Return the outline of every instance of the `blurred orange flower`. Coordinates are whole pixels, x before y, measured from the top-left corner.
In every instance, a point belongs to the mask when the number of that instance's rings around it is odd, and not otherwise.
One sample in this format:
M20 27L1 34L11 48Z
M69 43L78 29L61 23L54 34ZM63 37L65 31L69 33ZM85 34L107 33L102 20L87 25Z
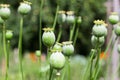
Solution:
M30 59L31 61L36 62L37 62L38 58L34 52L30 52L32 53L29 53ZM40 58L42 62L43 61L46 61L46 55L44 54L42 54Z
M106 59L108 55L106 54L108 53L101 52L100 55L100 59Z
M30 59L34 62L38 61L37 60L37 58L35 54L36 53L30 53Z

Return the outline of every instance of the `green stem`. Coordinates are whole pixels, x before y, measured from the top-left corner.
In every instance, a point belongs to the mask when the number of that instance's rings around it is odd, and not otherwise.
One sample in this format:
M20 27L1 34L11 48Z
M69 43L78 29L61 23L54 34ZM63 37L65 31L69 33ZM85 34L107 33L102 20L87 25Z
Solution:
M60 26L58 36L56 42L59 42L62 34L62 26Z
M69 65L69 60L67 56L66 59L67 60L65 64L68 64L64 66L63 71L61 75L61 76L60 80L66 80L66 76L69 78L70 73L69 75L70 69L70 65L69 67L70 63ZM68 78L67 80L69 80Z
M50 49L50 47L48 47L47 50L47 61L49 64L49 58L51 54ZM51 80L52 79L53 69L50 65L50 69L49 80Z
M23 80L23 73L22 60L22 35L23 31L22 33L23 27L23 16L21 16L20 22L20 26L19 39L18 50L19 48L19 68L21 79L22 80Z
M74 39L73 43L74 47L76 44L76 42L79 30L79 26L78 25L76 30Z
M72 41L73 36L76 24L76 20L75 19L73 26L71 26L70 30L70 34L69 41Z
M61 80L66 80L64 79L66 74L67 66L65 65L64 69L63 67L63 72L61 78Z
M91 63L91 61L92 61L95 54L95 52L91 51L90 54L91 55L88 61L88 62L84 75L83 73L83 77L82 80L86 80L87 77L86 76L88 75L88 71L90 67Z
M101 67L101 63L98 67L98 69L95 75L94 80L96 80L96 79L101 68L99 67Z
M44 0L41 0L40 9L39 18L40 22L39 31L38 29L39 33L39 43L40 53L42 53L42 11ZM41 56L39 60L40 66L40 71L41 69ZM40 73L39 80L41 77L41 71Z
M9 69L8 62L8 58L6 46L6 40L5 33L6 35L6 30L5 21L3 24L3 47L5 56L6 62L6 69L5 80L8 80L8 67Z
M71 80L71 72L70 67L70 63L69 56L67 60L68 64L67 63L68 67L67 65L68 72L67 70L68 74L68 80Z
M92 76L92 79L95 80L95 76L98 70L100 65L99 66L100 61L99 63L100 59L101 47L99 47L99 44L96 44L96 49L98 53L97 54L97 59L95 64L95 68ZM98 39L97 43L99 43L99 37L97 37Z
M97 50L98 52L97 56L97 60L95 64L95 67L99 66L98 65L100 55L99 51L99 47Z
M99 64L100 57L101 49L99 48L96 50L98 51L97 60L95 65L95 69L93 75L92 79L93 78L95 80L96 80L95 77L100 65Z
M7 56L8 60L7 58L8 61L7 65L9 68L9 59L10 47L10 40L7 40L7 52L8 58Z
M58 76L57 74L57 80L60 80L60 75Z
M111 37L107 46L105 50L105 54L106 54L112 43L113 37L114 36L111 36ZM100 65L97 72L96 71L95 80L97 78L99 71L100 73L101 67L101 63ZM114 31L112 31L112 35L113 35ZM106 74L105 76L107 76ZM114 41L114 43L115 43L115 42ZM110 52L111 52L111 51L110 50ZM106 70L107 70L107 69L106 68Z
M40 21L39 32L39 42L40 40L39 45L41 53L42 51L42 11L44 0L41 0L40 9L40 15L39 13L40 17L39 16Z
M7 63L6 61L7 65L7 73L8 74L9 67L9 53L10 49L9 51L10 47L10 41L8 39L7 44ZM8 80L8 78L7 78L5 79ZM9 76L7 75L7 77Z
M54 30L56 25L58 13L59 9L59 5L57 5L55 17L53 25L53 28Z
M90 80L92 80L92 71L93 63L93 59L91 60L90 69Z
M47 60L49 64L49 58L51 54L50 49L50 47L48 47L47 50Z
M50 71L49 80L52 80L53 69L50 65Z

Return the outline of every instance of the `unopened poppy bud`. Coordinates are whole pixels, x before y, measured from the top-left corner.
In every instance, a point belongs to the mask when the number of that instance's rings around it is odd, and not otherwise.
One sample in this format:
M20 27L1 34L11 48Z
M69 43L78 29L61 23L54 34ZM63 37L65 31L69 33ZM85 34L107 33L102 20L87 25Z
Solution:
M53 47L53 50L62 50L62 44L57 42Z
M77 20L77 24L78 22L80 24L82 21L81 16L79 16Z
M91 42L94 47L96 47L96 44L99 48L100 47L104 44L105 40L104 36L100 37L97 37L93 35L91 38Z
M120 25L117 25L114 29L115 34L118 36L120 36Z
M66 20L66 16L65 11L60 11L58 12L58 16L57 20L58 18L58 23L61 24L65 22Z
M35 52L36 56L40 57L41 55L41 51L40 50L36 50Z
M112 24L117 24L119 21L119 16L117 12L112 12L108 19L108 21Z
M69 24L73 24L75 22L75 18L74 13L73 11L68 11L66 12L67 14L66 20Z
M13 32L11 30L7 30L5 35L7 40L8 40L12 39L13 35Z
M70 55L74 54L74 46L72 45L72 41L66 41L61 43L63 43L63 45L62 50L64 55L68 56L72 56Z

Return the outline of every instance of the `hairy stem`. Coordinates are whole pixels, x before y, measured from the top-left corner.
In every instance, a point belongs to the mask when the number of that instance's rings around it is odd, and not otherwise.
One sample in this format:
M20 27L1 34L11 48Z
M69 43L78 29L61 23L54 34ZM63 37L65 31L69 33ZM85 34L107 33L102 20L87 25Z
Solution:
M50 69L49 80L52 80L53 69L50 65Z
M42 0L41 0L40 9L40 13L39 14L40 18L39 16L40 22L39 31L38 29L39 33L39 45L41 53L42 51L42 10L44 1Z
M62 34L62 27L60 25L58 36L56 42L59 42Z
M6 64L6 69L5 80L8 80L8 67L9 69L8 62L9 64L8 60L8 57L6 45L6 40L5 33L6 35L6 30L5 21L3 24L3 48L5 56Z
M88 74L88 70L89 72L90 65L92 65L91 61L93 61L93 58L95 54L95 52L91 51L90 53L91 57L90 55L87 66L85 72L84 71L82 80L86 80L87 77L86 77Z
M67 61L68 63L68 72L67 70L68 74L68 80L71 80L71 73L70 66L70 62L69 57Z
M79 27L78 25L76 30L74 39L73 43L74 47L76 45L76 41L78 36L79 28Z
M57 5L56 12L53 25L53 28L54 30L56 25L58 13L59 9L59 5Z
M73 26L71 26L70 30L70 34L69 41L72 41L75 28L76 24L76 20L75 19Z
M23 16L21 16L20 22L20 26L19 39L18 49L19 51L19 68L21 79L22 80L23 80L23 73L22 60L22 39L23 27Z

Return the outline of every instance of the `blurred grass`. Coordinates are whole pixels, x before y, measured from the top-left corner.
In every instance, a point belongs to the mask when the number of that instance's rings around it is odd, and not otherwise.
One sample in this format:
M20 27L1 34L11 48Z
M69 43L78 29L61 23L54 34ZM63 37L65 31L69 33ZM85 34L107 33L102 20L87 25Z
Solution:
M39 80L40 73L41 71L41 76L42 80L47 80L46 77L48 78L49 75L48 74L47 76L45 75L49 73L48 69L49 71L49 65L44 61L43 60L41 70L38 63L39 62L31 60L30 55L31 54L26 54L24 58L23 59L24 76L25 80ZM87 59L84 57L79 55L75 55L77 56L71 57L71 80L80 80L82 75L83 75L84 70L87 63ZM11 56L9 71L9 80L17 80L15 79L19 80L19 70L18 72L19 67L18 63L15 62L12 56ZM0 74L0 80L4 80L4 75L2 74ZM0 68L0 72L3 72L2 69L3 68ZM62 73L61 74L62 76Z

